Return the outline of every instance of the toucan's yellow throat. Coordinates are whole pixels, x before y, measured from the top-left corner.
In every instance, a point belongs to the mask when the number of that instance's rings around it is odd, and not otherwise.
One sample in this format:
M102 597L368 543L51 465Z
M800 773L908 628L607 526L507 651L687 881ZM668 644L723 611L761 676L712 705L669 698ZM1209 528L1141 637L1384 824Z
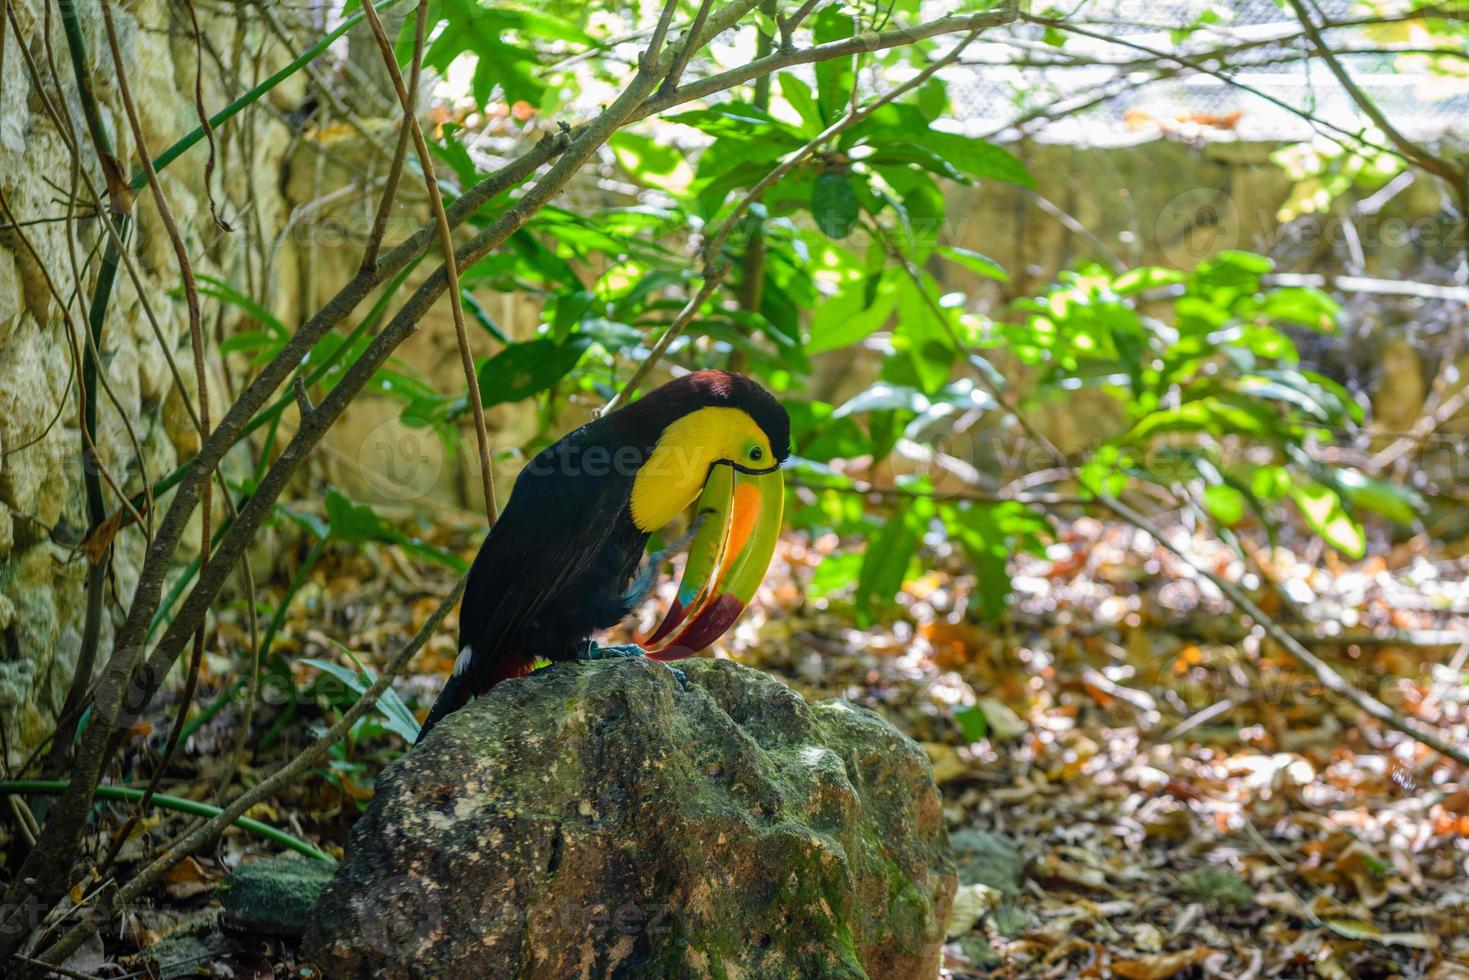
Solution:
M708 407L695 410L675 420L663 430L652 452L635 477L630 503L633 522L645 533L662 528L683 512L703 490L714 466L723 463L730 464L747 473L773 471L779 463L766 434L750 415L741 409L728 407Z

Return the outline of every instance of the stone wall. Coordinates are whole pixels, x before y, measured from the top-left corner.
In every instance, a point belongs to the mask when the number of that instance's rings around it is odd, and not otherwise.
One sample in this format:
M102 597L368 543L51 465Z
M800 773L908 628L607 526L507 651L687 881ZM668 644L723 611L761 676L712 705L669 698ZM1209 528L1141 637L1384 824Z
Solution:
M100 189L102 177L81 122L81 106L54 4L12 0L22 30L5 29L0 76L0 187L20 228L0 220L0 426L0 734L11 766L48 732L72 677L84 619L86 560L76 547L87 528L81 460L75 345L83 329L104 233L85 187L73 191L71 155L26 67L25 51L39 69L45 94L72 128L86 179ZM174 256L147 192L137 198L134 257L144 296L125 270L119 275L100 349L106 391L99 397L98 451L107 476L131 494L170 470L199 444L164 353L173 354L193 396L187 317L182 301L171 293L180 282ZM291 206L282 193L281 172L292 134L286 116L304 96L299 77L273 91L269 104L220 130L214 196L232 234L214 226L204 191L202 144L164 171L161 181L198 272L258 285L262 271L250 240L261 230L281 229ZM177 5L161 0L112 4L130 85L149 150L156 155L197 125L192 96L197 56L194 38ZM213 52L205 52L204 104L215 112L239 91L239 79L255 82L290 59L281 45L263 31L258 19L236 19L201 9L202 26ZM131 171L139 157L122 105L97 3L79 4L101 114L120 158ZM104 655L133 588L144 544L140 534L120 535L109 579L101 645ZM294 314L295 255L287 255L266 295L287 323ZM216 419L226 391L216 363L211 384ZM233 328L228 314L204 323L212 338ZM146 297L163 343L143 310ZM50 38L45 38L44 6L50 6Z

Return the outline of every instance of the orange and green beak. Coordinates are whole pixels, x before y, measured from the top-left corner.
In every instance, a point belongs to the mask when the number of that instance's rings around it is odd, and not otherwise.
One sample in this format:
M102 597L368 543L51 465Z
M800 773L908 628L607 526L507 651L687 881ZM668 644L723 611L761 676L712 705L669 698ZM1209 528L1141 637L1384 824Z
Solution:
M724 463L713 466L698 503L697 526L677 596L661 624L641 644L650 656L662 660L682 659L702 651L732 626L752 598L768 568L780 531L784 500L783 478L778 469L755 474Z

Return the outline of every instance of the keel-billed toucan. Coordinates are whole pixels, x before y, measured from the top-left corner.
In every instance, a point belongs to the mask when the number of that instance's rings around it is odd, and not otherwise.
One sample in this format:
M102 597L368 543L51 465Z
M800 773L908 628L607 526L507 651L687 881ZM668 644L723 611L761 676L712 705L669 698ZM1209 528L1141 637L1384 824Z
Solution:
M789 416L771 394L744 375L704 370L671 381L635 402L579 428L537 454L518 476L509 500L472 564L460 610L459 653L453 672L423 725L424 735L438 721L503 680L528 673L538 660L561 661L593 655L590 633L619 624L647 592L657 559L630 589L651 532L666 526L699 499L686 568L677 597L662 623L642 643L648 654L664 661L689 656L705 648L732 625L764 576L779 533L784 491L778 468L790 452Z

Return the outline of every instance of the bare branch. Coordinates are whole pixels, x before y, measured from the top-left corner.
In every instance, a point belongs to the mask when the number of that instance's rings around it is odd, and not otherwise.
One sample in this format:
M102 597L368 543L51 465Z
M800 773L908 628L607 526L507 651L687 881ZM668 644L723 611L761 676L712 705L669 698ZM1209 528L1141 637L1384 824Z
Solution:
M443 204L431 155L416 117L415 92L410 92L405 85L392 48L380 19L370 3L364 3L362 7L398 96L404 115L404 127L412 136L437 226L439 241L444 257L444 269L457 343L466 382L479 453L480 470L487 522L492 527L498 516L488 434L473 354L469 342L462 305L462 297L451 226ZM417 12L417 31L415 41L415 78L422 47L427 15L427 0L420 0ZM383 222L391 197L386 192L378 221Z
M1465 175L1457 168L1404 137L1354 81L1331 49L1325 42L1313 18L1300 0L1287 0L1311 42L1320 53L1329 69L1353 101L1403 156L1424 170L1447 181L1459 193L1463 190Z

